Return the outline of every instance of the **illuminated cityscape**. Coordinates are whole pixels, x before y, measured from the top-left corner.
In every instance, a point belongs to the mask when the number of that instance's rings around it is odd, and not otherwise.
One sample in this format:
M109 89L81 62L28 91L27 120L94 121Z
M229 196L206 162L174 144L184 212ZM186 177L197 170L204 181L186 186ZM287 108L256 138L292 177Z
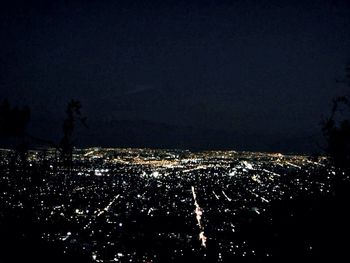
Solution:
M141 0L73 0L11 0L0 3L0 263L116 263L179 263L188 262L211 263L251 263L349 262L350 210L350 0L309 1L281 0Z
M246 222L265 216L272 202L284 199L292 199L304 194L321 193L328 194L332 188L332 181L336 174L336 169L326 168L327 160L322 157L318 157L231 151L216 151L194 152L182 150L120 149L89 148L75 150L73 167L70 172L57 164L55 150L30 151L28 157L29 167L42 167L46 165L47 173L39 178L12 178L7 171L1 178L1 183L9 187L0 196L0 205L20 210L24 205L23 200L29 200L37 221L42 227L41 237L45 242L59 244L66 252L79 251L87 255L95 262L179 262L188 259L212 262L230 262L235 259L269 258L275 255L268 249L257 248L245 238L241 231ZM1 150L1 167L7 167L11 151ZM308 248L314 244L304 244Z

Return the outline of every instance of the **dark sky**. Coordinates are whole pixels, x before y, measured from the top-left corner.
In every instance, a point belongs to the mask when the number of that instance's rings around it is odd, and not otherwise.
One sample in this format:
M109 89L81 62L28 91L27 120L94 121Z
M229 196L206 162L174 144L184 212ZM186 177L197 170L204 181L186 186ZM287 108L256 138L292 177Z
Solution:
M346 0L275 1L271 0L220 1L41 1L1 1L0 14L0 97L9 99L12 104L30 106L32 110L31 132L46 138L58 138L66 104L72 97L81 100L90 128L79 137L82 145L140 146L198 148L232 148L260 150L305 151L313 147L304 143L317 138L320 128L319 123L322 116L328 113L331 99L346 92L347 87L336 82L345 77L345 67L350 57L350 2Z

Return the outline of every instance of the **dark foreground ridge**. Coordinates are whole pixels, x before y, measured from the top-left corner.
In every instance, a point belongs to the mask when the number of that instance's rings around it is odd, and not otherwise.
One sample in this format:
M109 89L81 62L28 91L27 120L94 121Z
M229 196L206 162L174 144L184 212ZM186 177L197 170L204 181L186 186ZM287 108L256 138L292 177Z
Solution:
M170 150L130 149L92 149L75 150L73 167L70 171L58 164L55 151L29 151L27 165L9 165L14 153L10 151L1 151L0 240L1 251L0 262L182 262L186 261L203 262L288 262L304 259L327 259L337 263L341 258L347 258L346 238L350 233L348 223L349 180L347 173L333 168L324 157L295 156L276 154L224 151L197 152Z

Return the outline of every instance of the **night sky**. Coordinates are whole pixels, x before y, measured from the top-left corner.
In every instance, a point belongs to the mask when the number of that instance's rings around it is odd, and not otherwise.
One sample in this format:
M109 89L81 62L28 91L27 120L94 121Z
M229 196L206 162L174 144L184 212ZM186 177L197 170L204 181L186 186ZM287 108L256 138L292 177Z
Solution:
M71 98L78 99L82 102L84 114L88 117L89 128L77 132L77 145L82 146L92 145L134 147L175 147L197 149L229 149L294 152L317 151L321 118L329 112L331 99L335 96L348 93L346 85L338 82L345 77L345 68L350 58L350 2L345 0L275 1L271 0L241 1L69 1L0 1L0 99L7 98L14 105L29 105L32 111L32 119L29 129L36 136L56 140L60 135L65 106Z

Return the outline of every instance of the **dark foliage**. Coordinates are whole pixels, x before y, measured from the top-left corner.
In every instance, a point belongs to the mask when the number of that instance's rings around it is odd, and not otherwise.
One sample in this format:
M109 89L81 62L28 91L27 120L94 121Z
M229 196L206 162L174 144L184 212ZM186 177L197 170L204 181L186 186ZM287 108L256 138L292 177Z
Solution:
M350 169L350 100L348 96L341 96L333 99L333 106L329 117L322 121L322 131L325 137L327 145L325 149L327 154L330 156L335 166ZM350 88L350 65L347 68L347 76L349 80L348 84Z
M77 123L79 123L86 127L86 117L82 117L81 110L82 106L79 100L71 100L68 104L66 110L66 119L64 120L62 128L63 132L63 136L59 144L59 147L61 151L61 157L64 164L70 167L72 163L72 156L74 143L73 138L73 134L76 127Z
M15 140L14 147L15 152L12 159L12 163L21 162L24 167L26 164L26 157L28 149L28 141L26 129L28 124L30 120L31 114L30 110L28 106L21 108L16 107L12 107L5 98L0 105L0 138L7 140Z
M51 224L45 225L37 221L37 216L38 204L34 201L34 196L38 195L38 188L47 175L47 164L43 160L41 163L28 166L24 169L19 169L11 164L9 166L0 166L0 174L1 178L5 178L9 175L11 182L27 188L29 194L24 194L16 193L6 180L0 180L0 193L11 192L17 202L21 203L22 207L16 207L10 206L6 203L1 203L0 216L0 263L35 262L42 263L50 262L54 263L69 262L90 262L92 259L80 251L71 251L65 254L63 245L59 243L48 243L41 238L41 234L43 230L51 227L53 229L55 226Z
M346 240L350 233L350 228L348 224L350 217L347 211L348 201L350 197L348 189L350 187L348 182L342 182L341 184L337 184L331 194L321 195L322 194L302 195L292 200L285 198L280 201L275 201L267 211L260 217L253 218L247 221L240 231L241 235L257 248L257 254L270 253L274 258L262 260L254 260L254 262L299 262L305 260L325 260L328 262L341 262L341 260L348 260L347 249L347 242Z
M26 129L30 119L31 114L30 110L28 106L23 107L22 109L17 107L12 107L6 99L0 104L0 136L9 137L23 137L26 133Z

